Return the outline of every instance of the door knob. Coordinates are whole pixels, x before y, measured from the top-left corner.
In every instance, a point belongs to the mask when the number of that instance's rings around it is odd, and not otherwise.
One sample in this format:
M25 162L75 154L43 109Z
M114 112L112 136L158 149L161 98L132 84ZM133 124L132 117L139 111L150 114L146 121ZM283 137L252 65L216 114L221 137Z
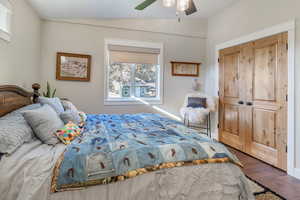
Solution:
M245 103L242 101L238 101L238 104L243 105Z
M246 105L248 106L252 106L254 104L251 102L247 102Z

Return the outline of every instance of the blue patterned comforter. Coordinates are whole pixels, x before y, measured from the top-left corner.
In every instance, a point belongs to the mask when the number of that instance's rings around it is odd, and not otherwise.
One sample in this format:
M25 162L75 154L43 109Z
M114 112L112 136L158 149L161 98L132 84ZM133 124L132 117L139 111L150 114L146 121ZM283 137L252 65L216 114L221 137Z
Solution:
M119 180L124 175L128 177L128 172L134 172L134 176L150 171L170 167L170 166L163 163L177 163L173 166L182 166L182 163L188 162L192 163L197 160L203 161L226 160L230 161L234 163L239 163L236 157L231 154L223 145L212 140L194 130L188 128L181 123L155 114L96 115L89 114L87 118L86 124L82 135L76 139L68 146L55 167L54 174L52 180L52 191L55 192L64 190L98 184L105 184Z

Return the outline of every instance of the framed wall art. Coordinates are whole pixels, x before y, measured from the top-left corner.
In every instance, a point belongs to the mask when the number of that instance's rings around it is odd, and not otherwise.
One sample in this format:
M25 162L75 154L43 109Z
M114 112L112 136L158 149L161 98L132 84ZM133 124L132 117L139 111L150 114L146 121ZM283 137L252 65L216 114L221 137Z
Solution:
M90 81L91 61L91 56L89 55L66 53L58 52L57 55L56 77L57 80L61 80L80 81Z
M172 75L175 76L184 76L197 77L199 76L199 72L201 63L183 62L172 61L171 63L172 65Z

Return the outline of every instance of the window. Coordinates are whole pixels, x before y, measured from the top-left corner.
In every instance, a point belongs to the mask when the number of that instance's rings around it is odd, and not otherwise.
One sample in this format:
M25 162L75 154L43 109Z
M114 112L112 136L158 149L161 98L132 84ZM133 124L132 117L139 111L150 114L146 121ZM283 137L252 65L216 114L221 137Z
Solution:
M0 39L3 39L7 41L10 41L10 37L11 33L10 29L11 17L11 6L8 0L0 0Z
M106 45L107 58L106 89L105 102L108 104L123 104L144 102L155 103L161 103L162 95L162 58L162 44L150 43L134 42L108 41Z

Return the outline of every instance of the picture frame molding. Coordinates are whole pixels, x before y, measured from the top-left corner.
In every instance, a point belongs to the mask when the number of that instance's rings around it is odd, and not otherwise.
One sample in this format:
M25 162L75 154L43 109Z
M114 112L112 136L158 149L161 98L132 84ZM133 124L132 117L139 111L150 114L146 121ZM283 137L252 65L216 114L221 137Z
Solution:
M61 52L57 52L56 59L56 79L58 80L75 81L89 82L90 81L91 67L91 55L83 54L69 53ZM87 70L87 76L86 78L74 77L65 77L61 76L61 58L62 56L69 57L84 58L88 59Z

